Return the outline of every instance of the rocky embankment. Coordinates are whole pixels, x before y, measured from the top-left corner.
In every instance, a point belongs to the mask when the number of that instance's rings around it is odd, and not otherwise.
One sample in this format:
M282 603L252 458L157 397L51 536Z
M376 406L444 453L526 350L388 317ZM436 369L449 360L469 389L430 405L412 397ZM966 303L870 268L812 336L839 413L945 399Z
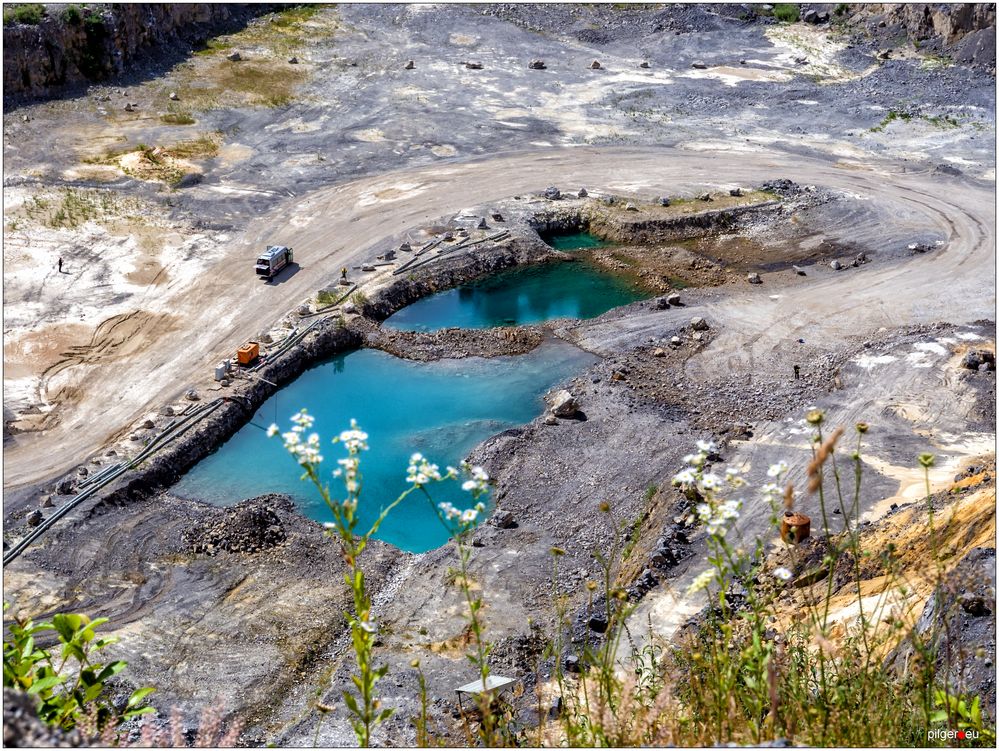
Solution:
M446 358L487 357L525 354L540 345L544 338L544 328L540 326L523 326L517 327L467 330L454 327L432 332L403 331L384 328L374 328L365 338L365 346L379 349L395 356L418 361L432 361Z
M120 76L150 64L157 55L169 56L172 51L187 56L191 47L200 45L213 36L238 29L251 19L278 6L274 4L222 4L130 3L81 7L79 16L52 12L36 24L12 22L4 27L3 87L5 103L58 96L74 88Z
M996 53L996 7L994 3L962 3L956 4L895 3L891 4L863 4L850 7L853 12L849 19L849 25L861 30L875 42L895 45L900 35L905 37L922 51L945 55L959 63L995 71Z

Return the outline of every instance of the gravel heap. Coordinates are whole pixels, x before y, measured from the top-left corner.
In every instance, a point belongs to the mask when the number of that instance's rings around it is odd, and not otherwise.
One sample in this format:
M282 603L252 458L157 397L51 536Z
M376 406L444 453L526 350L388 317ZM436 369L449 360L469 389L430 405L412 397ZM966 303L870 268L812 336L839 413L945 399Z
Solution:
M241 502L237 505L219 510L196 528L184 533L185 542L191 552L212 556L222 551L238 553L255 553L278 546L287 539L286 531L277 510L291 510L292 504L290 497L278 494L269 494Z

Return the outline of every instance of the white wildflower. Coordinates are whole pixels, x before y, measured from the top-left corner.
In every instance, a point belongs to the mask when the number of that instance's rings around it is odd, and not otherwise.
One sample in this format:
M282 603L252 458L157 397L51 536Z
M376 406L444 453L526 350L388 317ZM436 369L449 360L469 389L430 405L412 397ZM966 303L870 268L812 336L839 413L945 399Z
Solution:
M349 430L342 431L338 437L334 442L339 442L343 443L348 452L353 454L359 451L368 449L367 438L368 440L368 434L359 428L357 421L351 418L351 426Z
M461 511L457 509L454 505L448 502L441 502L438 506L445 518L449 521L460 518L462 513Z
M706 588L715 578L715 573L714 569L707 569L696 577L687 590L687 594L690 595Z
M407 469L407 476L406 481L413 484L416 487L421 487L428 484L432 481L440 481L442 478L438 465L429 462L422 454L415 453L411 456L410 463Z
M728 500L721 504L719 510L722 518L729 520L739 519L742 504L741 500L736 499L734 500Z
M708 441L698 440L695 444L699 451L706 454L711 454L717 452L717 447L714 442Z
M692 468L688 467L674 476L672 481L674 485L683 485L688 486L696 483L696 473Z
M466 492L470 492L475 498L488 491L488 474L479 466L473 467L464 462L461 468L470 476L462 484L462 489Z
M275 424L271 424L268 428L266 432L268 437L273 437L280 432L280 428Z
M689 454L683 457L682 461L686 464L692 465L693 467L700 468L705 463L707 456L703 453L699 453L697 454Z
M788 464L783 461L779 461L779 462L770 466L767 472L768 477L777 478L786 473L788 469Z
M777 578L784 581L790 580L792 577L792 572L788 569L784 567L780 567L774 570L773 575Z
M714 490L720 487L721 483L721 479L716 475L712 473L708 473L702 477L700 483L701 487L707 490Z
M471 524L475 522L478 516L478 512L474 509L468 509L461 513L460 520L462 524L467 525Z

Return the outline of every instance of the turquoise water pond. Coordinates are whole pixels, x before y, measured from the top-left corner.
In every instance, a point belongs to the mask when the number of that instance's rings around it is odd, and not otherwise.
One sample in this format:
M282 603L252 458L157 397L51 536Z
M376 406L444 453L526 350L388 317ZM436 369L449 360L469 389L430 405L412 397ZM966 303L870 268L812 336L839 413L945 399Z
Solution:
M585 319L597 316L613 308L633 302L648 296L626 282L581 261L543 264L512 270L424 298L400 310L385 321L384 326L406 330L429 331L451 326L474 328L529 324L561 317Z
M611 244L606 241L587 232L577 231L575 232L563 232L545 233L541 235L542 240L551 247L561 251L569 251L590 248L605 247Z
M409 456L418 450L441 467L458 464L475 445L491 435L533 419L543 409L542 396L551 386L591 365L597 358L557 339L545 343L530 353L513 357L477 358L421 363L400 359L376 350L363 349L341 355L304 373L264 403L253 419L216 452L198 464L172 489L177 495L225 505L268 492L289 493L305 515L320 521L330 521L330 514L314 487L299 479L301 472L278 438L267 438L264 429L274 422L287 431L290 416L304 406L316 419L314 429L323 438L323 472L327 479L344 452L329 441L355 418L368 434L370 448L362 457L363 488L360 507L363 529L408 486L405 479ZM425 552L446 542L448 534L425 499L415 493L392 512L376 536L409 552ZM434 489L435 501L450 501L462 509L471 505L469 496L454 482ZM330 480L334 492L343 490L338 480Z

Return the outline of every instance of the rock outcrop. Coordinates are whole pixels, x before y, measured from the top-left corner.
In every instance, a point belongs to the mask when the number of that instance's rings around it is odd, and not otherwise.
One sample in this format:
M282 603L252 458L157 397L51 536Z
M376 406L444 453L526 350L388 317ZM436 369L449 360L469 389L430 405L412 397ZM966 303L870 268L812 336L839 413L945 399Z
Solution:
M150 53L179 52L186 55L192 46L201 45L212 36L239 29L254 17L274 9L274 5L229 4L131 4L85 6L77 20L66 19L54 10L37 24L12 23L4 27L3 85L5 102L52 97L91 83L109 80L133 70Z
M937 52L948 56L959 63L995 71L996 5L989 3L932 4L921 3L911 4L894 3L890 4L865 4L857 6L858 10L849 19L850 25L861 27L873 34L875 38L889 44L901 33L918 46L920 50Z

